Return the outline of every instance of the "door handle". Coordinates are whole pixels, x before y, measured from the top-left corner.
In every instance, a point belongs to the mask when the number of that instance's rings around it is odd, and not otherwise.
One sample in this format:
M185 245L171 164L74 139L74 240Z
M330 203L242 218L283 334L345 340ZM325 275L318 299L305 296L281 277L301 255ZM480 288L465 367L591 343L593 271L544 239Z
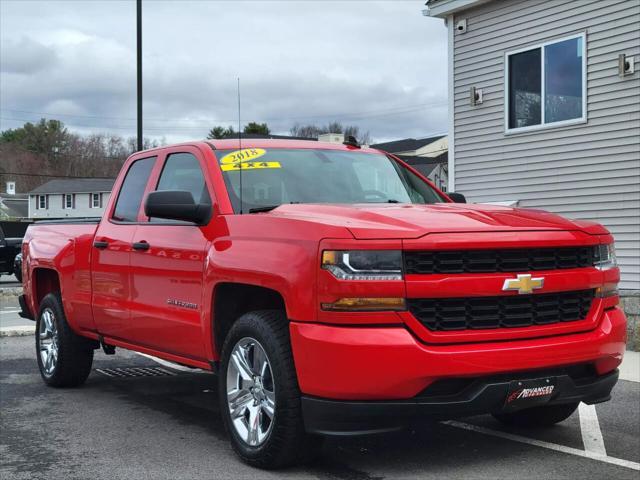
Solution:
M107 241L94 241L93 246L98 249L103 249L107 248L109 244L108 243Z
M132 245L133 249L136 250L144 251L149 249L150 247L149 243L145 241L140 241L142 242L134 242Z

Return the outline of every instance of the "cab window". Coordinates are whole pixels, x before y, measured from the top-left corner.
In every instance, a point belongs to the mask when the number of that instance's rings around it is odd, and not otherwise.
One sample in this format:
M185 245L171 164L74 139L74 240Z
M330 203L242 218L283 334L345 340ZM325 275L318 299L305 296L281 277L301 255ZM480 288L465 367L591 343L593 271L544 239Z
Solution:
M120 190L112 218L117 221L126 222L136 222L144 193L152 170L155 164L157 157L149 157L136 161L130 166Z

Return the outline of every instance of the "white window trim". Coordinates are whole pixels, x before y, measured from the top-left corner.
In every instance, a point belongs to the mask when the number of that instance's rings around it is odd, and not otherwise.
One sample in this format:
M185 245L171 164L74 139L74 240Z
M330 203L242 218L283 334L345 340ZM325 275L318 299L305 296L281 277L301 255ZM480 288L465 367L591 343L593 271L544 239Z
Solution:
M93 209L100 208L100 193L91 193L91 208ZM97 198L97 204L96 206L95 201Z
M587 123L587 43L586 32L564 37L558 38L519 49L505 52L504 61L504 134L508 135L533 131L550 129L583 123ZM544 47L553 44L577 38L582 38L582 117L578 118L549 123L545 123L545 51ZM512 55L536 49L540 47L541 53L541 124L524 127L514 128L509 128L509 57Z
M39 209L46 210L46 196L44 195L38 195L37 198L37 208ZM41 199L44 200L44 205L42 205Z
M73 194L63 194L64 198L63 207L63 209L73 209ZM70 199L70 205L68 206L67 198L68 199Z

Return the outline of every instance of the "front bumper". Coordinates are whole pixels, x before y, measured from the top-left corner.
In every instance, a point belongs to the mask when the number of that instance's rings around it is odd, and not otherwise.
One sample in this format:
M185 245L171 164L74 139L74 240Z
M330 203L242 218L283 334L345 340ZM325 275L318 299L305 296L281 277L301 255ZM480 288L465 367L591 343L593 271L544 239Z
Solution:
M622 361L626 339L626 320L623 312L618 308L604 310L596 327L586 332L537 338L464 344L427 344L418 339L405 326L338 326L300 322L290 322L291 341L300 388L304 397L305 417L309 418L309 429L323 430L315 418L325 418L341 424L349 415L356 415L362 404L376 412L380 409L386 411L389 403L393 417L401 417L400 411L425 415L441 413L432 403L415 400L431 385L444 379L470 378L489 379L481 392L465 392L466 397L444 407L446 415L464 415L481 411L488 412L495 408L495 396L504 396L503 387L490 382L492 377L503 374L519 377L522 373L579 365L590 365L598 378L614 371ZM576 394L578 398L593 402L607 400L610 389L595 386L594 391Z
M610 393L618 379L618 370L587 380L576 380L567 374L555 375L560 372L549 371L521 373L509 377L480 379L475 381L457 395L389 401L339 401L303 396L302 405L305 427L308 432L327 435L357 435L393 431L409 427L427 418L436 419L447 419L476 414L498 412L502 410L511 380L537 378L554 374L558 393L545 405L579 402L590 404L603 402L610 399Z

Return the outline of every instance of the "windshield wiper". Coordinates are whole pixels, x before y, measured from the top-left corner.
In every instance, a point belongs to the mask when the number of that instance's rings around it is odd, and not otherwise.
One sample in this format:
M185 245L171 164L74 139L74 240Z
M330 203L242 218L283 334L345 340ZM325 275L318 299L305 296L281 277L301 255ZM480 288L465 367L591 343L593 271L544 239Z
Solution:
M283 204L278 204L276 205L272 205L257 207L251 208L249 209L249 213L255 213L268 212L273 210L277 208ZM291 204L298 204L301 202L288 202Z
M268 212L280 206L280 204L276 205L272 205L259 207L251 208L249 209L249 213L253 213Z
M389 199L388 198L387 203L402 203L398 200L394 199Z

